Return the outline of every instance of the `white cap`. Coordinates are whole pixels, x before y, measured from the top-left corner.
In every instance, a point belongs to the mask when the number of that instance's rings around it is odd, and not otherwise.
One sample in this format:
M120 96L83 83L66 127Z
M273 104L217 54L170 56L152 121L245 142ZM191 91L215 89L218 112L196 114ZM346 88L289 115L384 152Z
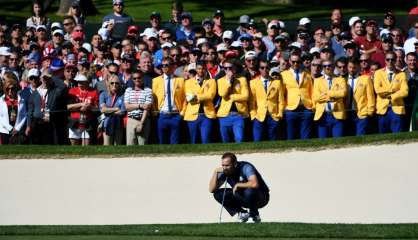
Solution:
M229 30L228 30L224 32L222 36L223 39L226 39L224 38L229 39L233 39L233 32Z
M257 53L254 51L249 51L245 53L245 59L249 59L253 58L251 59L257 58Z
M204 44L208 42L206 38L199 38L196 43L197 48L198 47L202 44Z
M158 38L158 32L156 31L152 28L146 28L143 33L140 34L141 37L145 36L147 39L154 38Z
M280 28L283 29L285 28L285 23L282 21L278 21Z
M223 51L227 51L228 49L225 43L221 43L217 45L216 51L218 52Z
M46 31L47 29L45 25L38 25L36 28L36 30L38 30L42 28L43 29Z
M37 69L35 68L33 68L29 70L28 74L28 78L33 77L31 76L39 77L40 75L40 71Z
M268 29L270 29L274 26L276 26L277 29L279 26L277 21L271 21L268 25Z
M9 56L11 55L10 48L8 47L0 47L0 56Z
M196 71L196 63L190 63L187 68L188 72L190 72L192 70Z
M309 18L305 17L303 19L302 17L299 21L299 25L305 25L311 23L311 20Z
M53 36L54 35L58 33L62 35L63 37L64 35L64 34L63 30L59 29L57 29L53 32Z
M354 24L356 22L361 20L360 17L356 16L354 16L350 18L349 21L349 25L351 28Z
M87 43L83 43L82 48L86 49L90 54L92 52L92 48L91 44Z
M279 61L279 60L278 56L274 56L271 61L271 63L278 63Z
M53 22L51 25L51 29L56 28L62 29L62 26L60 22Z
M169 42L167 42L161 45L162 50L164 48L172 48L173 46L173 44Z
M231 45L231 47L233 47L237 48L242 47L242 45L241 41L234 41Z
M279 67L274 67L270 69L269 74L270 76L274 74L275 73L280 73L280 71Z
M387 29L382 29L380 32L380 37L381 39L384 34L390 35L391 32Z
M81 74L77 74L75 78L73 79L78 82L88 81L88 79L85 75Z
M289 45L291 47L295 47L301 49L302 48L302 44L298 42L294 42Z
M321 49L317 47L312 47L309 52L310 54L319 53L320 53Z

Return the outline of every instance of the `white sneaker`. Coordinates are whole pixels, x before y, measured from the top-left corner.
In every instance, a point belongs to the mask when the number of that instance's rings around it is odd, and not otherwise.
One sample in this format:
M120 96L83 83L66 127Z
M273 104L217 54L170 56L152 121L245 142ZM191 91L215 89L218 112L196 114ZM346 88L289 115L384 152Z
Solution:
M238 215L238 220L242 223L243 223L247 222L250 216L249 213L245 212L239 212Z
M252 218L254 223L260 223L261 221L261 219L259 215L254 216Z

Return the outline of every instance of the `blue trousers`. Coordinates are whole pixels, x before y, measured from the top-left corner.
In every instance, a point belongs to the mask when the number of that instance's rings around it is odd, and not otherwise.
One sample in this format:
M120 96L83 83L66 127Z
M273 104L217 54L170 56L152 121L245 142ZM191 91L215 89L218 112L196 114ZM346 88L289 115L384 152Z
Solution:
M289 140L296 139L298 135L299 135L301 139L306 139L310 138L313 119L314 114L311 110L307 109L304 107L298 107L298 108L292 111L288 110L285 111L286 122L287 126L287 139Z
M228 116L219 118L221 137L223 142L225 143L232 142L232 138L231 135L233 135L235 143L240 143L243 141L244 133L244 119L241 115L237 114L229 114Z
M211 142L212 122L213 120L208 118L203 114L199 114L198 118L194 121L188 121L187 123L189 130L190 138L190 142L193 144L197 143L198 137L200 131L200 137L203 144L209 143Z
M364 118L362 119L358 118L357 113L355 112L350 112L346 121L346 129L347 135L352 136L359 136L366 135L369 123L369 117Z
M267 115L263 123L259 121L260 120L254 119L253 124L253 138L255 142L262 141L267 132L268 140L278 140L278 135L279 121L275 121L271 116Z
M379 129L379 133L387 133L391 132L396 133L400 132L402 129L402 116L395 113L393 111L391 107L388 107L387 112L383 115L379 115L378 117Z
M258 209L263 207L267 205L269 201L269 193L266 193L257 189L240 189L234 193L231 188L227 188L225 192L224 203L224 207L228 212L232 216L239 212L247 212L242 208L249 208L250 214L251 217L259 215ZM223 200L224 189L220 188L214 192L214 197L221 205Z
M182 119L180 115L178 114L165 114L161 113L159 116L158 121L158 133L159 143L162 144L178 144L179 142L180 129L181 119Z
M344 128L343 120L339 120L335 118L332 114L332 113L325 112L322 116L318 121L318 137L320 138L335 137L342 137Z

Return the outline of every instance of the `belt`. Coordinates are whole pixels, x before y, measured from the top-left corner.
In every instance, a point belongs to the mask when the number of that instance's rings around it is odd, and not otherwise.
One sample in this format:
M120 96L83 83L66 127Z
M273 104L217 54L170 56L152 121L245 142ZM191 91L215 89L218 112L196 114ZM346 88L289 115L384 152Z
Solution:
M142 119L142 115L138 115L140 116L129 116L127 117L135 120L139 120Z
M180 113L178 111L174 111L172 112L160 112L160 114L165 115L175 115Z

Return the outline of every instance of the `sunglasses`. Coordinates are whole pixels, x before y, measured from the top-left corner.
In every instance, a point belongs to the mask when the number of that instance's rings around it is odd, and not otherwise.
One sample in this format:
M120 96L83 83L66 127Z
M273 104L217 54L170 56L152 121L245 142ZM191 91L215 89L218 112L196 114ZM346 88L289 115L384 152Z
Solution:
M300 61L291 61L292 64L300 64L302 62Z
M171 37L167 37L163 38L164 37L160 38L165 41L171 40Z
M264 66L260 66L259 69L261 70L265 70L269 68L270 67Z
M161 66L164 68L166 68L170 67L170 64L162 64Z
M109 71L109 74L114 75L118 74L116 73L118 72L113 72Z
M321 67L321 65L319 64L312 64L312 66L317 67Z
M329 68L333 66L330 64L324 64L326 65L322 65L322 67L327 68Z
M67 26L72 24L74 23L68 22L70 23L66 22L68 23L63 23L64 26Z
M345 67L345 65L341 66L338 66L337 64L337 68L341 69Z
M118 82L110 82L111 85L120 85L120 83Z
M231 70L234 68L231 66L224 66L223 68L226 70Z
M169 56L174 57L181 56L178 54L172 54Z
M28 78L30 79L28 80L35 80L39 79L39 77L33 76L32 76Z
M361 59L358 61L363 62L368 62L370 60L366 59Z
M115 3L117 4L113 4L113 6L116 6L123 7L123 4L119 3Z
M386 61L389 62L394 62L397 60L394 58L386 58Z
M136 80L141 80L141 77L134 77L131 79Z
M10 61L17 61L19 59L15 58L9 58Z
M210 52L207 54L212 55L216 55L216 52Z

